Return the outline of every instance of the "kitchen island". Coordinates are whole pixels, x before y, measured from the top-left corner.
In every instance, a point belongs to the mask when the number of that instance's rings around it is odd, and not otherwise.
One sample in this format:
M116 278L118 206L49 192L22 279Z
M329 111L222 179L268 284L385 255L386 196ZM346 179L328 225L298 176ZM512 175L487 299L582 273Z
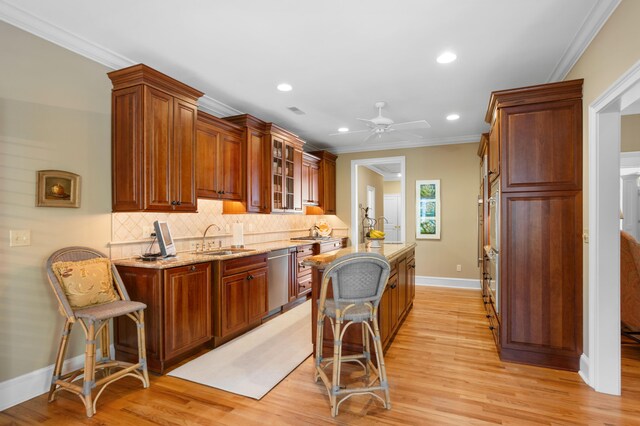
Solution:
M351 253L362 252L378 253L386 257L392 266L388 282L380 302L378 313L378 318L382 343L384 350L388 348L406 316L412 308L415 295L415 243L385 243L379 248L366 248L364 244L348 247L309 257L305 259L304 264L313 267L312 290L312 338L314 345L314 355L316 342L317 302L319 298L322 276L325 268L333 261ZM362 352L362 334L359 326L352 326L347 331L343 339L343 352L348 353ZM329 357L333 350L333 337L330 331L331 328L326 318L323 353ZM333 292L330 286L327 293L330 298Z

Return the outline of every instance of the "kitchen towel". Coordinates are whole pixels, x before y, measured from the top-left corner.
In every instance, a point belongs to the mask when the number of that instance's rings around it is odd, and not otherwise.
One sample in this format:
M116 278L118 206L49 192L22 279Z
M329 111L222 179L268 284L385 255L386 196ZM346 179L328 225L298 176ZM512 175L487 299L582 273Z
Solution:
M242 246L244 245L243 234L243 223L233 223L232 226L232 245L235 246Z

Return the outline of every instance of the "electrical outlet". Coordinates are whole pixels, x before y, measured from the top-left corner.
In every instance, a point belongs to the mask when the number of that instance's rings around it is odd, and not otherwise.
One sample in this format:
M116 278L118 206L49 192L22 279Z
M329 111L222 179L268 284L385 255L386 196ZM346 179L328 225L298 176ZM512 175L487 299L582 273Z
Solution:
M30 239L31 235L30 234L30 230L10 230L10 247L25 246L30 246L31 244Z
M142 237L145 238L150 238L155 231L153 226L143 226L142 229Z
M457 272L461 272L462 270L462 266L463 265L460 264L456 265L456 270Z

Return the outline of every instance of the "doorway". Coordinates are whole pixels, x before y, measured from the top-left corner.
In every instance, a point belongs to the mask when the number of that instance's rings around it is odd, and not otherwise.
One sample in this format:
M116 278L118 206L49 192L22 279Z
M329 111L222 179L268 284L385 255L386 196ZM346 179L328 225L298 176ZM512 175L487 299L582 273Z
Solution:
M352 196L351 209L351 241L355 243L361 241L360 235L361 223L360 204L366 204L367 200L359 199L358 194L362 183L358 181L358 167L377 167L381 168L386 165L389 166L393 165L398 167L400 176L396 176L400 183L400 192L399 190L401 211L398 220L400 228L398 232L398 241L406 242L406 237L405 232L406 228L405 221L406 212L405 179L406 173L404 156L392 157L373 158L352 160L350 169L351 173L351 192ZM385 215L384 210L383 213L377 212L379 216Z
M588 357L584 355L581 361L580 374L596 391L616 395L621 395L621 348L620 325L620 236L619 231L620 211L620 160L621 116L640 112L640 63L639 61L589 106L589 202L588 206L589 226L587 237L589 259L588 282Z

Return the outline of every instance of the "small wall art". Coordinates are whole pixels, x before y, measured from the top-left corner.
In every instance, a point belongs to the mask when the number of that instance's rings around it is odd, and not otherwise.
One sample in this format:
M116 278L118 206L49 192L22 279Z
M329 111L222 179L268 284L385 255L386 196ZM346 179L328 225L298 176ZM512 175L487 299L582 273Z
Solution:
M436 180L416 180L416 239L440 239L441 225L440 185L440 179Z
M37 172L37 194L36 207L63 207L76 208L80 207L80 176L76 174L69 172L57 170L41 170Z

